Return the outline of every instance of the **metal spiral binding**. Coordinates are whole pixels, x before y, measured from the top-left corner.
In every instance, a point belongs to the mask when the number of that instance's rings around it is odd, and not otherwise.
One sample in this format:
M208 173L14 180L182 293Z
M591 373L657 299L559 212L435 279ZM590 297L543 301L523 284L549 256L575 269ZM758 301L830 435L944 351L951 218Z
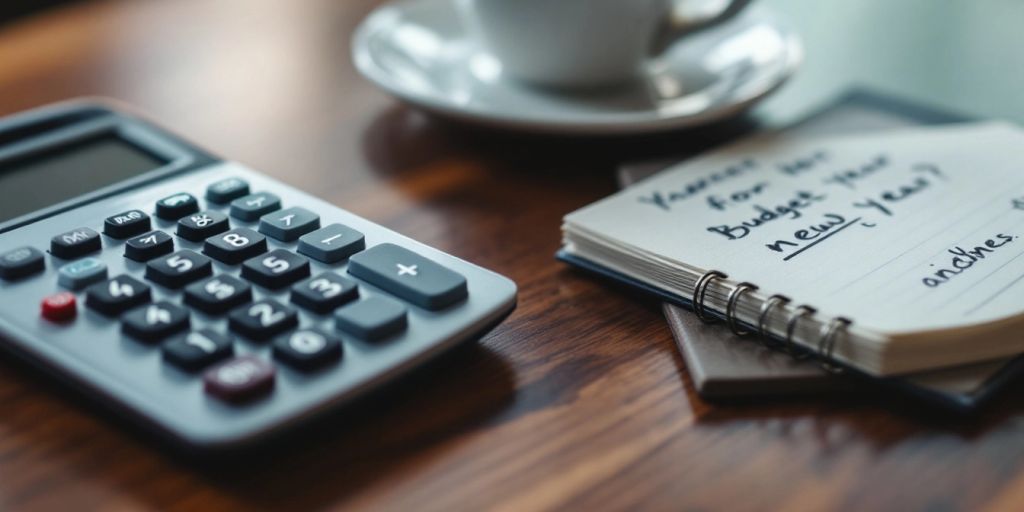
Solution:
M812 315L818 311L814 308L806 305L797 306L787 322L785 344L786 350L790 355L796 359L804 359L812 354L808 351L800 349L794 342L793 338L798 321L802 318Z
M763 344L771 348L782 349L796 359L803 359L814 355L814 351L799 346L795 343L794 338L799 321L817 313L817 309L805 304L796 306L786 322L785 337L781 344L773 342L768 323L770 316L774 309L785 306L792 302L790 298L778 294L770 296L762 302L756 324L756 331L743 329L739 324L737 309L739 301L744 293L756 291L760 287L748 282L740 282L730 290L726 300L724 316L729 329L738 336L744 336L757 332ZM834 317L823 329L817 345L817 354L824 369L832 373L841 373L845 370L836 364L833 355L840 330L845 331L852 321L843 317ZM710 283L716 279L727 279L728 275L720 271L710 270L699 277L694 286L692 301L693 311L700 320L706 323L712 323L715 319L708 315L704 303Z
M692 300L692 304L693 310L697 317L703 322L708 323L712 323L714 319L706 315L704 301L706 294L708 285L715 279L726 279L728 275L716 270L710 270L701 276L694 285Z
M770 333L767 326L767 319L773 308L787 304L791 302L789 298L782 295L772 295L763 302L761 306L757 323L757 328L760 339L766 347L773 348L776 346L772 341Z
M849 319L842 317L835 317L830 322L826 328L818 343L818 351L822 368L831 373L841 373L845 370L834 363L834 359L833 354L839 330L845 331L852 323Z
M736 309L738 302L743 293L750 291L756 291L758 287L748 282L741 282L734 287L730 292L728 296L725 312L725 316L726 322L730 330L736 335L741 337L750 334L752 331L741 329L737 322Z

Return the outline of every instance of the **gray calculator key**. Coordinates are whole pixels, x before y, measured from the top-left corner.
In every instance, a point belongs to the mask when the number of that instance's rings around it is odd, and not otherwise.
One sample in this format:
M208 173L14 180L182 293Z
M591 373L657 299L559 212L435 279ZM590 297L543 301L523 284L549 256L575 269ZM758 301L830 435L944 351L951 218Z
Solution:
M86 306L108 316L116 316L127 310L150 301L152 296L151 288L128 275L123 274L106 281L97 283L89 287L86 292Z
M122 333L141 341L152 342L159 341L171 335L184 330L188 328L190 323L188 310L175 304L165 301L161 301L134 309L125 314L122 319Z
M104 222L104 234L113 238L122 239L126 238L149 231L151 226L150 216L138 209L124 212L108 217Z
M26 246L13 249L0 254L0 278L7 280L15 279L33 274L42 271L45 267L45 259L42 252L32 247Z
M353 256L350 260L348 272L354 276L360 278L418 306L433 310L442 309L464 299L467 295L467 283L463 276L409 250L397 245L387 243L378 245Z
M217 211L207 210L184 216L178 220L176 234L180 237L190 241L199 242L214 235L227 231L230 227L227 215Z
M63 287L72 290L77 290L99 281L106 279L107 275L107 266L100 259L89 257L63 265L58 271L58 284Z
M224 263L231 264L238 264L245 260L266 252L267 248L266 237L248 228L235 228L223 234L208 238L204 244L203 253Z
M400 303L394 300L378 296L373 296L366 299L348 305L336 311L335 316L336 326L340 329L367 340L379 340L403 331L407 325L407 312L405 307Z
M266 191L253 194L247 195L234 200L230 204L230 215L244 221L255 221L265 214L281 209L280 197Z
M100 235L94 230L87 228L78 228L53 237L51 240L50 253L57 257L64 259L74 259L89 253L101 250L101 242Z
M320 224L319 216L305 208L297 207L292 207L262 216L260 220L259 231L264 234L278 240L288 242L296 240L301 236L318 228Z
M365 239L363 234L349 227L339 224L332 224L300 237L297 249L299 253L325 263L335 263L343 260L365 248Z
M249 194L249 184L245 181L239 178L231 177L213 183L206 189L206 197L208 201L219 204L224 204L235 199Z

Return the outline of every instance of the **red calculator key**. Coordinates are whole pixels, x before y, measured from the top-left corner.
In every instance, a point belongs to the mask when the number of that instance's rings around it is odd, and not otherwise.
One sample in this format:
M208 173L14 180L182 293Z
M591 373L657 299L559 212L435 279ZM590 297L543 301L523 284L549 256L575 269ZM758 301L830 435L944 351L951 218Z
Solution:
M57 322L70 320L76 316L76 300L75 295L69 292L60 292L48 296L43 299L41 305L41 313L43 317L49 320Z
M222 400L230 402L238 402L252 399L270 392L274 386L275 369L273 365L256 357L245 355L228 360L208 370L204 375L204 385L206 392Z

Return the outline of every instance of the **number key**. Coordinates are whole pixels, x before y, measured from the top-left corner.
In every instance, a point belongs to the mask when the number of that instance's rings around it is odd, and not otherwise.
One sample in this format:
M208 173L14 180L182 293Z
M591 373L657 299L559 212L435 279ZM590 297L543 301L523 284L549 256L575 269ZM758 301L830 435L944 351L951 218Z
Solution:
M355 299L358 295L358 287L356 283L333 272L324 272L318 275L297 284L292 288L291 301L298 305L318 313L327 313L345 303Z
M133 307L150 302L152 293L150 287L130 276L122 274L106 281L92 285L86 292L86 305L108 316L116 316Z
M212 271L211 260L205 256L190 250L180 250L172 254L152 261L147 264L145 275L146 278L169 288L178 288L204 277L211 275Z
M265 340L297 326L298 322L296 312L293 308L283 305L272 299L265 299L237 308L229 314L229 325L232 330L248 338L255 340Z
M200 241L217 234L228 230L229 226L229 222L227 216L221 212L207 210L183 217L177 223L177 235L188 240L196 242Z
M159 341L170 335L187 328L189 324L189 314L187 310L170 302L162 301L129 311L123 318L122 330L125 334L142 341Z
M124 256L135 261L144 262L163 255L171 253L174 248L173 238L165 232L157 230L158 231L152 231L126 241Z
M252 300L252 294L250 285L235 277L224 273L190 285L184 290L184 303L210 314L219 314Z
M241 276L261 286L273 289L280 288L291 284L310 275L310 266L307 259L283 249L276 249L266 254L249 259L242 264Z
M220 261L227 264L237 264L247 259L254 257L267 251L267 245L265 237L253 230L246 228L235 228L224 233L207 239L204 244L203 253Z
M162 351L164 359L187 371L193 371L198 370L220 360L230 356L233 352L233 345L230 337L209 328L196 331L192 331L174 339L163 346Z

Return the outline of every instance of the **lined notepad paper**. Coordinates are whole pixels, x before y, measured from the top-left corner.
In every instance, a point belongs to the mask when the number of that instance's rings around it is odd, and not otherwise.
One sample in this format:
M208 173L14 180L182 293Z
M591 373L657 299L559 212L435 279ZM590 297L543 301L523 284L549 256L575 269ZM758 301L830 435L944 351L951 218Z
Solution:
M683 164L567 216L564 223L565 251L665 290L687 297L700 274L717 269L730 277L709 287L708 307L722 312L729 289L744 280L760 287L757 293L743 295L736 317L755 326L765 298L778 293L818 309L816 316L796 328L796 341L814 347L827 320L839 316L851 319L854 340L836 348L840 360L874 373L892 373L1014 354L1024 349L1024 341L1006 330L1008 324L1019 325L1024 306L1024 133L1015 126L999 123L975 123L945 127L917 128L875 135L815 139L772 136L745 142ZM774 331L785 331L786 316L770 319Z

